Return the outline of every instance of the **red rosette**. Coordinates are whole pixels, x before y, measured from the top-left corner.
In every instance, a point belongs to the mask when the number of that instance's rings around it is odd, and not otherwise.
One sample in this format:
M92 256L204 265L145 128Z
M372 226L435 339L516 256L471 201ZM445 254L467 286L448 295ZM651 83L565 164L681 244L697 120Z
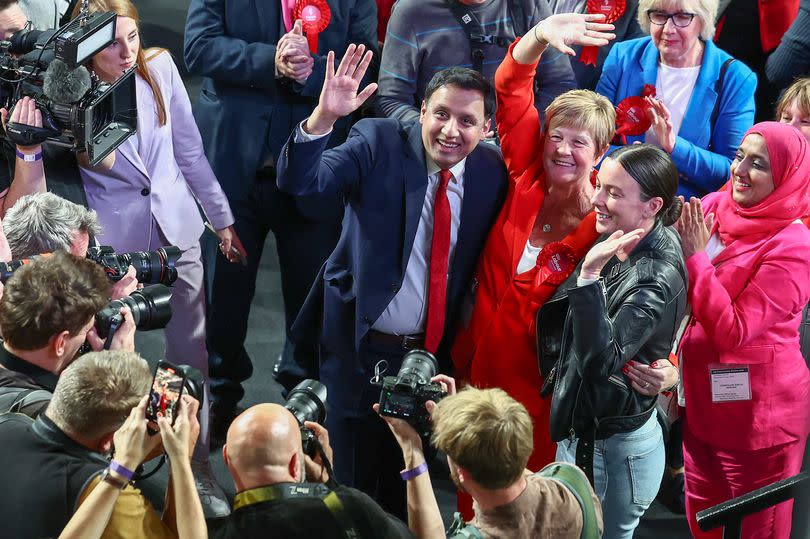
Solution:
M644 97L638 96L629 96L620 102L616 108L616 135L621 137L622 143L626 143L626 136L636 136L644 133L651 127L651 122L647 115L647 110L649 106Z
M574 249L564 242L559 241L547 244L541 251L538 256L536 264L538 271L536 279L536 284L548 283L556 286L564 282L571 274L574 270L577 264Z
M601 23L612 23L618 20L624 14L626 7L626 0L587 0L587 14L603 14L607 18ZM591 65L596 66L598 55L598 47L593 46L583 47L579 59L579 61L587 65Z
M293 20L302 20L302 28L306 35L309 45L310 50L313 54L317 54L318 50L318 34L327 28L331 19L331 10L325 0L298 0L293 11Z

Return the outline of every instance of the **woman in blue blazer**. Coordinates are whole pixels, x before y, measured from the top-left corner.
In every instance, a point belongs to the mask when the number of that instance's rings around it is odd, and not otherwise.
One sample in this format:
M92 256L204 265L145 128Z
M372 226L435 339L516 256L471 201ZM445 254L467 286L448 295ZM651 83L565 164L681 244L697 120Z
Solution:
M641 0L638 9L639 25L651 36L614 44L607 58L596 91L604 95L616 105L629 96L641 96L645 85L656 86L656 98L649 100L651 106L648 114L654 125L644 134L626 137L626 143L631 144L636 141L653 143L671 154L681 176L679 193L688 196L702 196L717 189L727 180L730 164L744 133L754 123L756 75L746 66L712 44L717 0L678 0L665 2L661 0Z

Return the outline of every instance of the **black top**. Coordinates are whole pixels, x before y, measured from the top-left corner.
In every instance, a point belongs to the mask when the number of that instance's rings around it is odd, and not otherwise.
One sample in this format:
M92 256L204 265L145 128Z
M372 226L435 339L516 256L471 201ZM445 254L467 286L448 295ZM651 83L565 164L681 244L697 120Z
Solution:
M106 460L100 455L82 446L71 439L43 414L36 420L32 421L19 414L3 414L0 418L0 483L8 488L0 489L0 521L2 525L2 536L19 539L38 539L46 537L57 537L73 514L76 501L92 477L107 466Z
M0 341L0 366L5 368L0 370L0 387L15 387L23 389L44 389L53 393L58 380L58 375L37 366L22 359L8 351Z
M47 190L63 198L87 208L88 204L80 172L76 160L75 154L68 148L59 147L46 142L42 147L44 168L46 177ZM13 179L16 162L15 146L6 139L2 139L0 143L0 191L9 187Z
M214 539L224 539L264 537L271 531L273 536L289 539L345 539L344 526L354 527L358 533L355 538L393 539L414 537L405 524L388 514L367 495L353 488L340 486L330 492L331 501L316 495L274 498L272 491L279 487L290 488L290 484L281 484L273 487L260 487L238 493L234 501L235 511L226 518L209 521L209 538ZM335 493L343 510L335 514L333 501ZM324 487L305 483L299 486L303 489Z

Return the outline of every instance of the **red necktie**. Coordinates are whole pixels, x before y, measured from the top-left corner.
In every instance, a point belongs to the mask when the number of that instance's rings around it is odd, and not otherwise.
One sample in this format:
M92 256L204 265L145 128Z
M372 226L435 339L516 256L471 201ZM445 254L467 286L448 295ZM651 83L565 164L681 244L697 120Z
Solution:
M448 184L452 176L449 170L442 169L439 173L439 181L434 200L434 221L429 268L429 279L426 328L425 335L425 349L432 353L436 351L441 340L444 328L446 308L446 295L450 240L451 212L447 192Z

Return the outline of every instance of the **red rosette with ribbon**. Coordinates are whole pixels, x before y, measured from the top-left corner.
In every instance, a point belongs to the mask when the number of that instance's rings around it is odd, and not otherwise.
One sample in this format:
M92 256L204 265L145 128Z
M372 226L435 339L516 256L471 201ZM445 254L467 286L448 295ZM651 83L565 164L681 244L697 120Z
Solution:
M545 283L557 286L564 282L571 274L574 270L577 264L574 248L565 243L561 241L550 243L543 247L538 256L536 264L538 271L536 279L536 284L541 284Z
M599 22L607 24L615 22L624 14L626 7L626 0L587 0L587 14L601 14L605 15L606 19ZM594 46L587 46L582 49L579 59L579 61L587 65L591 65L596 66L598 55L598 47Z
M630 96L622 100L616 107L616 136L621 138L622 144L626 144L626 137L640 135L646 132L651 126L651 122L646 112L650 107L645 98L655 96L655 87L646 83L643 89L641 96Z
M302 28L307 38L310 50L313 54L317 54L318 50L318 34L327 28L331 19L331 10L325 0L298 0L293 11L293 20L302 20Z

